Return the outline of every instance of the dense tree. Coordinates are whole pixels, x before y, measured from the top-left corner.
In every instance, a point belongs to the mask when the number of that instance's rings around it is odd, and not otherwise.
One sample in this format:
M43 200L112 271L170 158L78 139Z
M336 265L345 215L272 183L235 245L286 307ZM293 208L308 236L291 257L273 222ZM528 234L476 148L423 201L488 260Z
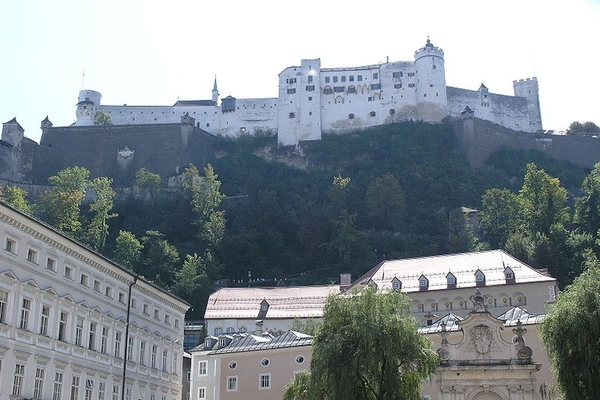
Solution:
M147 231L141 239L143 247L141 258L141 268L136 272L155 282L163 287L168 288L174 283L175 275L180 267L179 251L169 243L163 234L157 231Z
M38 204L42 212L42 218L51 225L67 234L78 235L82 227L81 214L81 205L84 198L90 172L85 168L76 166L59 171L57 175L51 176L48 180L53 187L40 196Z
M116 240L116 244L114 256L114 260L130 270L133 270L140 260L143 247L142 243L137 239L133 233L120 230Z
M112 125L112 119L110 115L103 111L97 111L94 116L93 120L93 124L95 125L99 125L103 126Z
M383 229L397 229L403 224L405 205L405 194L397 179L390 172L377 178L368 186L366 194L366 201L369 213L380 225Z
M135 188L138 189L148 191L148 192L154 200L157 200L161 187L161 178L159 174L153 173L144 167L136 172L136 177Z
M493 188L487 190L482 197L481 227L484 233L486 239L490 244L492 248L503 248L508 238L522 226L523 222L523 218L521 212L521 205L519 197L508 189L503 189Z
M600 163L597 163L594 168L584 180L582 186L582 190L585 194L584 196L576 198L575 210L575 214L574 218L575 222L579 223L582 229L593 234L597 234L600 229Z
M356 225L357 214L349 214L345 209L339 213L338 217L333 223L334 227L331 239L327 244L328 249L333 253L340 266L350 266L358 260L362 259L366 251L364 237Z
M564 396L564 400L590 400L598 398L598 379L600 375L600 263L597 258L589 254L586 265L587 269L568 287L561 293L541 326L542 339L549 353L559 386Z
M117 216L117 214L111 213L114 205L114 200L116 193L112 187L112 179L104 177L100 177L92 180L89 184L89 189L93 194L93 200L89 207L89 211L92 216L90 221L85 228L84 241L95 250L103 250L105 245L109 229L108 220Z
M531 233L539 232L542 233L548 233L554 224L558 224L562 225L568 221L569 217L568 208L566 204L567 198L567 191L560 184L559 180L550 176L543 170L538 169L535 164L528 164L523 186L519 193L527 225Z
M206 269L205 261L197 254L186 255L182 268L175 273L174 283L171 289L173 293L186 300L191 304L193 309L190 311L188 317L194 316L202 318L211 289L211 284Z
M27 199L29 193L24 189L14 186L8 185L3 187L0 186L0 198L7 202L11 204L15 207L27 213L33 214L33 207L29 203Z
M576 121L572 122L567 130L567 135L588 136L592 136L597 135L600 131L600 127L593 122L589 121L583 123Z
M434 372L439 361L428 338L418 332L418 323L409 315L410 300L406 295L396 291L379 292L374 288L367 288L344 295L333 295L329 297L324 308L323 323L313 341L313 357L311 363L310 384L305 381L302 385L318 398L333 400L376 400L419 399L423 380ZM303 390L297 391L298 387L293 384L287 389L289 393L300 392L299 396L285 398L292 400L308 398L302 396Z

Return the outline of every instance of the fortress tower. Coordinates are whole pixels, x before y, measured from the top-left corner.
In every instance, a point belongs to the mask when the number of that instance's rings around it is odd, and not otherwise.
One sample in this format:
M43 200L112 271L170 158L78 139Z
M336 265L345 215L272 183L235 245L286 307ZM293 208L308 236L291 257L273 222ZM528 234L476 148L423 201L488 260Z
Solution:
M3 124L2 133L1 139L6 142L10 143L14 147L18 146L21 142L24 136L24 130L21 126L17 121L16 117L11 120Z
M539 97L539 90L537 78L533 76L533 78L522 79L513 81L513 87L515 96L523 97L527 99L527 105L529 113L530 126L528 131L535 132L544 129L542 128L541 111Z
M447 103L445 73L444 57L444 53L442 49L433 45L428 37L425 47L416 51L414 55L415 59L414 63L417 80L416 87L416 91L417 111L419 119L431 122L440 122L447 114Z
M93 125L94 117L97 111L101 101L101 95L99 92L92 90L81 90L79 94L76 113L76 126L89 126Z

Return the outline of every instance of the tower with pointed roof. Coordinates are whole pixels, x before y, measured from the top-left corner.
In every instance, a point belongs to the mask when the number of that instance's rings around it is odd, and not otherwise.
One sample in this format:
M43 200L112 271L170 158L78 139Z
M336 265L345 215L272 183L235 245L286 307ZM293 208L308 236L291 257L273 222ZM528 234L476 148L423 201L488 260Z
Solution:
M428 37L425 46L416 51L414 65L417 79L416 84L416 97L418 118L430 122L438 122L447 116L447 103L445 73L444 54L442 49L433 45Z
M16 147L20 144L24 136L24 130L21 126L17 121L16 117L3 124L2 133L2 140Z
M214 83L212 91L212 100L214 103L214 105L218 105L219 91L218 93L217 84L216 74L215 76Z

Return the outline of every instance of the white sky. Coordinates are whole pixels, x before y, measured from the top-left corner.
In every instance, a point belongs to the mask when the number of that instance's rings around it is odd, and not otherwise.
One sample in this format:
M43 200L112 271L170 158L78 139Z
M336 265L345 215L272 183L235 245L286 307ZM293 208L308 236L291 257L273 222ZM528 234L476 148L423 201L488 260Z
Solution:
M513 95L512 80L535 76L539 79L543 129L566 129L572 121L592 121L600 126L600 0L509 0L492 2L479 0L415 0L325 1L247 0L107 0L97 1L53 0L7 0L0 3L0 123L16 117L28 137L39 142L41 120L48 116L55 126L66 126L74 122L77 97L82 85L103 94L102 103L109 105L171 105L178 99L210 99L215 74L221 98L230 95L239 98L277 97L278 75L285 67L300 64L300 59L321 58L322 67L351 67L389 61L412 61L415 50L424 45L427 37L445 51L446 82L450 86L476 90L482 82L494 93Z

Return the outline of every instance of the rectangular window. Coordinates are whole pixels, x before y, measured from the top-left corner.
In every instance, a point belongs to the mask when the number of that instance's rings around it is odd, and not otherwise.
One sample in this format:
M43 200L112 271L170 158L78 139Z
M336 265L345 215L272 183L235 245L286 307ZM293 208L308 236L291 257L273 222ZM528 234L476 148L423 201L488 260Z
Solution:
M156 363L158 346L157 345L153 345L152 347L151 354L151 368L156 369Z
M409 78L410 77L413 77L415 74L412 72L408 73Z
M98 395L97 399L100 400L105 400L106 382L102 381L98 382Z
M349 81L352 82L354 82L354 75L350 75L349 77Z
M338 77L336 76L333 77L333 82L336 83L338 82Z
M1 290L0 291L0 323L5 323L8 310L8 292Z
M166 372L167 370L168 350L163 350L162 361L162 370Z
M341 82L346 82L346 76L341 76Z
M373 79L379 79L379 74L377 73L373 73Z
M27 256L27 261L32 262L30 263L38 264L38 253L37 251L32 249L28 249Z
M335 87L334 88L334 92L339 93L343 93L344 91L344 86L337 86Z
M148 304L144 304L143 307L143 313L147 315L149 314L149 306Z
M73 376L72 378L72 382L70 394L70 400L78 400L79 388L80 377L78 376Z
M16 396L20 396L22 391L23 385L25 366L24 364L16 364L15 367L14 375L13 380L13 386L12 395Z
M401 88L402 88L402 84L400 83L398 84L394 84L394 88L398 89Z
M113 288L109 286L105 286L105 296L106 296L112 299L113 297Z
M72 279L73 273L73 269L71 267L65 266L64 275L64 277L68 279Z
M20 325L19 324L20 329L27 330L28 328L28 323L31 304L31 301L27 299L23 299L22 302L21 314Z
M54 259L50 258L47 258L46 265L46 269L50 271L55 272L55 267L56 263Z
M325 77L325 83L330 83L330 77Z
M381 88L381 84L379 83L375 83L377 84L371 84L371 89L374 90L380 90Z
M8 238L6 238L5 243L4 250L13 254L16 254L16 241L12 239Z
M122 332L115 332L114 354L115 357L120 358L121 356L121 350L122 336Z
M165 324L171 325L170 324L170 315L166 314L165 313L164 320Z
M259 389L269 389L271 388L270 381L271 374L260 374L259 381Z
M126 300L125 302L125 293L121 292L119 292L118 299L119 302L123 304L125 304Z
M132 389L131 387L127 387L126 390L126 400L131 400L132 398Z
M360 75L357 75L357 81L362 81L363 79L362 75L358 74Z
M85 400L92 400L92 396L93 392L94 381L90 379L86 379L85 398Z
M139 360L139 364L144 365L145 365L146 347L146 343L145 341L141 341L140 343Z
M83 318L79 317L77 317L75 332L75 345L80 346L82 346L83 323Z
M95 350L96 333L97 325L96 323L92 322L91 322L89 326L89 335L88 348L91 350Z
M227 391L237 391L237 386L238 388L237 381L237 376L231 376L227 378Z
M36 368L36 375L35 379L34 384L33 398L38 399L42 399L43 389L44 380L44 376L45 370L41 368Z
M66 336L67 318L67 314L66 312L62 312L61 311L60 316L57 339L61 341L65 341L66 339L65 334Z
M112 400L120 400L120 386L118 385L113 385L112 394Z
M109 331L108 327L104 327L103 325L102 329L101 340L101 345L100 352L104 354L107 354L108 337Z
M415 84L413 83L411 83L409 84L408 85L409 88L414 88L415 86Z
M56 372L55 375L54 383L53 388L53 393L52 400L59 400L61 399L62 391L63 373L61 372Z
M314 91L315 89L315 85L307 85L306 87L306 91Z
M40 325L40 335L44 336L48 336L48 327L50 312L50 308L47 306L42 306L41 318Z
M156 319L160 319L160 313L158 309L155 309L154 312L154 318Z
M288 88L287 90L287 94L294 94L296 93L296 89L294 88Z
M97 292L100 292L101 290L101 282L97 280L94 280L93 285L93 290Z
M87 275L83 274L81 274L80 279L80 284L84 286L88 287L89 283L89 277Z
M127 359L129 361L133 361L133 353L134 343L134 339L133 337L129 337L128 340L128 346L127 350L128 354Z
M403 76L403 72L401 71L397 72L393 72L393 78L397 79L402 77Z
M201 387L199 388L198 389L198 400L205 400L206 398L206 389L205 387Z

